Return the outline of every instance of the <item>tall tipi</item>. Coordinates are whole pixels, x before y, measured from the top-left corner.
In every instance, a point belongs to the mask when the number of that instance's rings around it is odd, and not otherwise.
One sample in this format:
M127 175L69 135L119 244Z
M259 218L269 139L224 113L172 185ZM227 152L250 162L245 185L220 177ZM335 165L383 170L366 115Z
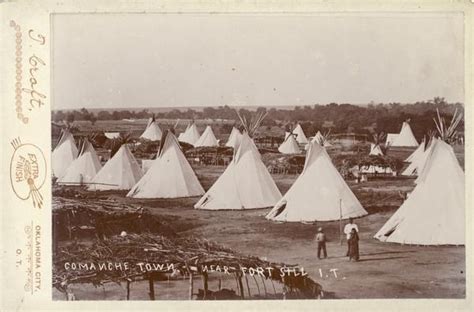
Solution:
M61 184L76 184L80 185L84 183L90 183L102 166L94 148L87 138L84 140L80 155L70 164L63 175L58 178L57 182Z
M52 167L53 175L58 178L62 176L65 172L67 168L78 156L78 152L73 135L66 129L63 129L61 137L56 147L52 153Z
M300 144L306 144L309 142L300 124L297 124L297 125L293 131L292 133L296 135L296 141Z
M107 162L92 180L88 190L129 190L136 184L143 175L142 170L137 161L131 152L127 144L122 144L122 145L112 158L107 161Z
M410 126L408 122L403 122L402 127L400 132L394 139L391 145L393 147L409 147L411 146L416 147L419 145L415 138Z
M465 244L465 210L464 191L465 185L464 174L450 145L438 139L434 139L423 172L423 176L409 197L375 235L376 238L382 241L406 244L433 245L443 245L447 244L460 245Z
M140 137L140 138L152 141L157 141L161 139L162 133L162 132L153 115L151 122L149 122L147 127Z
M242 135L241 133L237 128L233 127L229 137L225 145L225 146L229 147L233 147L235 150L238 146Z
M283 143L279 146L278 151L283 154L299 154L301 151L297 141L296 142L295 135L291 134L286 137L286 138Z
M210 147L217 146L219 145L217 140L210 126L207 126L205 130L199 139L194 145L196 147L203 147L205 146Z
M325 149L315 142L311 142L307 154L305 164L303 171L288 191L283 197L268 214L265 218L276 221L299 222L325 221L329 221L363 216L367 213L332 163L330 158Z
M233 159L224 172L202 198L198 202L195 206L196 209L222 210L227 209L249 209L271 207L276 204L281 197L281 194L267 169L263 163L259 152L253 141L245 131L242 135L238 148L234 153Z
M425 164L417 180L417 185L408 198L375 235L374 237L382 241L406 244L431 245L465 245L465 182L464 173L457 160L452 147L447 142L452 142L457 134L456 129L462 119L462 115L457 115L455 111L449 127L445 124L445 120L441 117L438 110L438 121L435 121L440 138L432 138Z
M192 168L185 157L174 134L168 131L166 131L161 140L160 148L156 158L150 168L131 190L126 197L141 198L173 198L199 196L204 194L204 190L198 180Z
M196 126L194 122L192 124L188 126L185 132L181 135L179 140L182 142L184 142L190 144L194 146L201 136L198 131Z

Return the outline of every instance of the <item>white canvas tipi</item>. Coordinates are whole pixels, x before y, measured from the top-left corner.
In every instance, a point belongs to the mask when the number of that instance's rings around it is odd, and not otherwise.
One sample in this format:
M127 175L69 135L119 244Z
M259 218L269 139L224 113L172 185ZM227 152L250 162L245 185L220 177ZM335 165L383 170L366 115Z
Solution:
M207 126L205 130L199 139L194 145L196 147L203 147L205 146L210 147L217 146L219 145L217 140L210 126Z
M421 151L412 158L410 163L406 169L402 172L402 175L407 176L415 175L419 175L423 169L431 149L433 145L432 144L428 144L428 148L425 150ZM424 142L419 146L425 146Z
M61 184L65 184L80 185L84 183L90 183L97 173L102 167L98 157L95 150L90 142L85 138L80 155L70 164L63 175L59 177L57 182Z
M465 245L465 189L464 174L458 162L451 146L439 139L434 139L422 174L417 185L408 198L376 234L374 237L382 241L406 244L433 245Z
M386 142L386 146L393 146L393 143L396 139L398 135L397 133L387 133Z
M155 121L155 114L153 114L151 115L153 116L148 119L146 128L147 128L149 127L151 123Z
M200 135L195 124L196 123L192 123L186 130L183 134L180 139L181 142L184 142L190 144L194 146L201 136Z
M299 147L298 143L295 138L294 135L288 135L284 142L279 146L278 151L283 154L298 154L301 152Z
M185 131L179 134L178 139L179 141L184 142L183 139L185 138L185 134L188 130L190 128L190 124L189 123L186 127Z
M162 133L162 132L159 126L154 118L153 119L149 124L143 133L140 137L141 138L152 141L157 141L161 139Z
M403 124L400 132L394 139L391 145L393 147L407 147L412 146L416 147L419 145L414 136L410 126L408 122L403 122Z
M428 144L427 148L422 156L420 156L419 164L417 167L417 174L418 176L415 181L415 184L418 184L423 178L426 174L426 169L428 168L427 164L428 162L429 156L434 145L433 144L435 137L433 137Z
M293 131L292 133L296 135L296 141L300 144L306 144L309 142L300 124L297 124L297 125Z
M379 156L383 156L384 155L379 144L377 144L371 143L370 151L369 155Z
M127 144L123 144L111 159L110 158L103 167L92 180L88 190L129 190L134 186L143 175L140 166L131 152Z
M404 162L412 162L416 160L419 157L425 152L425 140L423 140L421 144L416 148L414 152L409 155L405 160Z
M68 166L77 158L78 152L73 135L67 130L63 130L60 140L56 147L52 153L52 169L54 177L61 177L65 172Z
M242 135L240 132L237 128L233 127L227 143L224 145L228 147L233 147L235 150L238 146Z
M305 145L305 150L308 150L312 142L313 143L317 143L325 147L329 147L333 145L322 135L320 131L319 130L313 138L312 138L311 142Z
M303 171L288 191L269 213L265 218L276 221L299 222L329 221L363 216L367 213L332 163L330 158L325 149L315 142L311 142L308 150Z
M276 204L281 197L281 194L267 169L263 163L259 152L252 139L251 139L246 132L242 135L240 144L234 154L234 158L223 173L209 190L198 202L195 206L196 209L207 209L211 210L232 209L249 209L271 207Z
M324 141L324 138L320 131L319 130L313 138L311 142L314 142L319 143Z
M161 146L157 156L150 168L138 182L130 191L126 197L141 198L173 198L197 196L203 195L204 191L195 174L192 168L185 157L174 134L167 132L162 139Z

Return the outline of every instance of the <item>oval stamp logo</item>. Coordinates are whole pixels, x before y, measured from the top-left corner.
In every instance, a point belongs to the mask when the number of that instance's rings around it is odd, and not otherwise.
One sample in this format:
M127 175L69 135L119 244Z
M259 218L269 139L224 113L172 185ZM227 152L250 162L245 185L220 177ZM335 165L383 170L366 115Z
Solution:
M22 143L20 138L12 140L11 144L14 149L10 165L10 177L12 188L17 197L22 200L27 200L31 198L34 208L42 208L43 202L43 197L40 192L40 191L46 180L47 164L44 154L40 148L33 144L29 143Z

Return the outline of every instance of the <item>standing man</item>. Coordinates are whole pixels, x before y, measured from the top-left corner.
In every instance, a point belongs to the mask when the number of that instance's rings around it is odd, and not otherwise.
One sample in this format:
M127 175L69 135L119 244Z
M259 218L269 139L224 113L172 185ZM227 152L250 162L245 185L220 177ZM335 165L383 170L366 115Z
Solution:
M326 242L326 238L322 228L320 227L319 226L318 231L315 237L315 241L317 242L317 253L318 259L321 259L321 251L322 249L323 253L324 258L327 258Z
M344 230L345 235L346 233L347 247L347 251L346 256L349 256L349 241L351 237L351 232L354 228L357 233L359 232L358 227L353 221L353 218L349 218L349 223L345 225Z

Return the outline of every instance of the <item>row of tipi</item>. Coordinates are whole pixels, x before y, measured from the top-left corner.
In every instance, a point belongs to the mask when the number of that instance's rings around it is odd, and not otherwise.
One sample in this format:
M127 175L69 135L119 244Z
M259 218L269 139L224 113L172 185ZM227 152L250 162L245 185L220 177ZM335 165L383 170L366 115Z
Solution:
M60 183L89 183L89 189L108 189L112 184L118 188L130 189L127 196L137 198L168 198L202 196L195 205L196 209L220 210L225 209L248 209L274 207L266 216L268 220L293 222L329 221L365 216L367 213L333 164L325 148L316 142L310 142L303 171L285 195L281 194L263 162L260 154L252 139L246 132L229 137L228 143L234 145L234 157L224 172L206 193L184 155L174 134L168 131L162 135L159 151L149 170L142 176L139 166L125 143L102 168L91 143L85 140L79 153L71 134L65 130L53 155L53 171ZM414 161L423 155L425 163L417 169L416 187L405 202L374 236L381 241L423 245L444 244L464 244L464 175L451 146L440 139L433 137L427 149L418 148L407 160ZM64 166L66 158L70 161L70 166Z
M285 138L282 144L278 147L278 151L283 154L299 154L302 152L300 146L300 145L304 145L304 149L308 150L312 142L313 143L317 143L325 147L331 146L327 138L327 134L325 137L319 130L316 135L308 140L300 124L297 124L294 130L290 132L285 132Z
M178 140L192 145L195 147L208 147L219 146L219 143L211 127L208 125L202 135L200 135L194 122L187 126L186 130L178 136ZM149 119L145 131L141 134L140 138L152 141L157 141L161 140L162 136L162 132L154 116Z
M66 171L66 175L60 177L57 183L68 184L87 183L90 190L129 189L128 197L141 198L174 198L178 197L203 196L196 204L194 208L215 210L232 209L247 209L275 207L268 216L269 219L289 221L330 220L360 216L367 214L333 165L325 149L315 142L310 143L305 168L299 178L285 196L282 196L261 158L260 154L253 141L245 131L235 139L234 157L224 172L209 190L205 193L198 179L183 153L176 138L173 133L166 131L156 158L152 163L151 168L142 176L139 165L126 144L123 144L113 157L101 168L97 155L90 142L86 141L78 158L74 160ZM74 147L74 140L71 134L67 132L62 136L68 140L61 139L53 154L64 149L63 143ZM318 194L316 202L308 203L301 207L305 197L300 195L309 192Z

